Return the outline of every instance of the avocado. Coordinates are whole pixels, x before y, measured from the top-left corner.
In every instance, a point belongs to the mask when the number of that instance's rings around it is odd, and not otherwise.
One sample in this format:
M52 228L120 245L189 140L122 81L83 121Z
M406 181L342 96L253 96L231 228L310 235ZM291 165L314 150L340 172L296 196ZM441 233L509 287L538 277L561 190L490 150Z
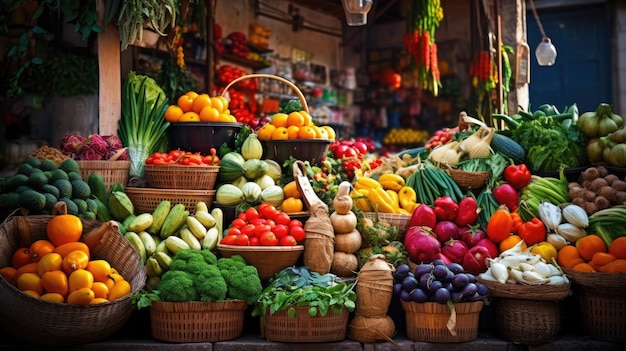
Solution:
M39 189L44 185L48 183L48 179L44 173L40 170L38 169L34 169L29 176L27 183L27 185L31 186L32 188Z
M31 156L27 158L26 158L23 163L27 163L28 164L34 168L40 168L41 162L37 157Z
M41 193L34 190L26 190L20 194L19 202L19 206L27 209L33 213L37 213L41 211L45 208L46 202L46 197Z
M79 173L80 171L78 163L74 160L70 158L66 159L60 164L58 168L66 172L67 173L74 172Z
M56 163L50 159L46 159L42 161L41 160L41 164L39 168L43 171L52 171L58 168Z
M26 185L26 184L28 180L28 176L23 174L17 174L7 179L5 184L5 188L14 189L22 185Z
M60 194L60 198L64 197L71 198L72 194L72 186L69 180L63 179L57 179L51 184L53 185L58 189Z
M18 168L17 172L18 174L22 174L28 176L29 176L32 171L35 168L28 163L22 163Z
M45 206L44 208L49 211L52 211L53 206L55 205L58 200L53 194L49 193L43 193L44 196L46 200Z
M41 192L45 194L45 193L49 193L53 195L58 199L60 196L60 192L58 188L50 184L46 184L41 187Z
M56 170L51 171L51 175L49 179L49 183L51 183L58 179L62 179L69 180L69 178L68 174L64 171L60 169L56 169Z
M72 200L77 206L78 210L78 214L83 214L87 212L88 210L88 206L85 200L78 198L73 198Z
M69 198L67 197L62 197L57 201L65 202L67 207L67 213L70 214L74 215L78 215L78 207L76 203Z
M70 181L77 180L82 180L82 178L80 174L76 172L68 172L68 178Z
M86 182L81 179L77 180L70 180L70 182L72 186L72 199L84 199L82 200L89 198L91 195L91 190L89 186Z
M11 208L17 208L19 205L20 194L15 192L8 192L10 193L6 193L0 194L0 207Z

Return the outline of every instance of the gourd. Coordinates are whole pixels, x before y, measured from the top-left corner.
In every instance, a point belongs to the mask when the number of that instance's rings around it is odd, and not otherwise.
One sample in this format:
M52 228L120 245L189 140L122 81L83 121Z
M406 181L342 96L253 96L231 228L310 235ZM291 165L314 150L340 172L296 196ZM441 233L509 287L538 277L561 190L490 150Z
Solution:
M333 259L331 265L330 272L338 276L343 277L347 277L355 275L358 268L358 260L354 254L341 252L334 252Z
M216 195L216 202L221 205L233 206L238 204L242 202L245 198L242 190L236 186L231 184L222 184L217 188Z
M246 137L241 147L241 154L245 160L256 159L261 159L263 152L263 147L256 134L252 133Z
M267 170L266 168L265 174L271 177L275 182L279 182L282 176L282 169L279 163L271 159L264 159L266 160L262 160L267 164Z
M510 158L517 164L525 162L526 155L525 151L521 145L512 139L505 135L498 133L494 133L493 137L491 141L491 147L493 151L501 154Z
M490 145L492 139L495 133L495 128L491 128L486 126L480 126L479 129L467 138L460 142L459 146L462 150L466 152L470 158L485 158L489 156L491 152Z
M277 185L272 185L263 190L262 191L260 197L260 201L264 203L270 204L276 207L280 206L284 199L284 193L281 187Z
M253 205L257 204L259 202L262 191L261 187L257 184L253 182L247 182L241 189L242 193L246 202Z
M350 190L351 184L346 181L340 183L338 187L337 193L333 201L333 205L335 212L341 215L345 215L349 213L352 209L353 201L350 195Z
M335 236L335 251L347 253L355 253L361 248L362 244L362 237L359 231L356 229L351 232L347 233L337 234Z
M256 179L255 181L261 188L263 190L270 186L275 185L275 181L268 175L266 174Z
M334 212L330 215L330 220L336 234L337 233L349 233L355 229L357 225L357 216L351 211L344 215Z
M245 160L239 153L235 152L230 152L225 154L220 161L220 169L218 175L218 179L223 183L229 183L244 175L245 170L244 165Z
M243 166L244 170L244 176L250 180L254 180L264 175L268 167L266 162L262 160L258 159L249 159L244 162Z
M460 160L465 153L460 147L460 143L457 141L452 141L437 147L432 150L429 155L430 160L436 163L444 164L450 166L454 166L459 163Z

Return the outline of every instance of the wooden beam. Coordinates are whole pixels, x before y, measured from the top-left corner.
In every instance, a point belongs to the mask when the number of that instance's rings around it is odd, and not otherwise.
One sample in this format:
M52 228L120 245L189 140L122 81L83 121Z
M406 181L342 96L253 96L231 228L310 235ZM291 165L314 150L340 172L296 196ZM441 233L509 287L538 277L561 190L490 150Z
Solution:
M121 115L121 87L120 39L118 29L113 24L104 25L105 0L97 0L96 4L99 16L99 23L103 29L97 36L97 50L99 70L99 134L106 135L117 135L117 125Z

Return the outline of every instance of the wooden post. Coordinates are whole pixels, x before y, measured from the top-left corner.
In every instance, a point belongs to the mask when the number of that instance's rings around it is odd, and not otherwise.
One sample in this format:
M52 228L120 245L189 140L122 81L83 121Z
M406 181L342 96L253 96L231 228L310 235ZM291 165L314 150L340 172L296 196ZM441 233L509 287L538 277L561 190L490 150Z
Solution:
M99 24L103 28L102 32L98 33L97 40L99 75L99 133L103 135L117 135L117 125L121 115L121 88L122 90L121 80L120 43L119 33L116 27L111 24L105 25L104 20L105 4L105 0L97 0L96 4L99 16Z

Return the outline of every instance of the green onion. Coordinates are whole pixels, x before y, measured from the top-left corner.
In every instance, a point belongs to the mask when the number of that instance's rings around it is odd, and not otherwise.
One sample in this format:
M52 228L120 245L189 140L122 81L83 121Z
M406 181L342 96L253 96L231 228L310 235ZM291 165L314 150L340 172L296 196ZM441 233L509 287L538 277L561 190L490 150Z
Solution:
M603 239L607 247L611 244L613 240L620 236L624 236L624 227L626 227L626 205L615 205L615 206L601 210L590 215L589 218L589 226L587 229L588 232L594 232Z

